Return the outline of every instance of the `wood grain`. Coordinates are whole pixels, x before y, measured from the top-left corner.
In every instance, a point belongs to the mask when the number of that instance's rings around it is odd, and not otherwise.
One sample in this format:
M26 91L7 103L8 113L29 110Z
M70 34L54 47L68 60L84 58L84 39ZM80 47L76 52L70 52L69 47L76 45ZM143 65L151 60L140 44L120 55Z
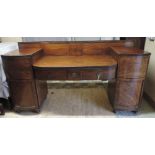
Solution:
M57 43L53 44L43 44L42 47L44 49L44 53L48 55L59 56L65 55L69 55L69 44L62 44L64 43L60 44L55 44Z
M145 78L147 70L149 60L149 56L124 56L120 57L120 58L118 62L118 73L117 71L118 78Z
M39 48L27 48L25 49L21 49L12 51L5 54L5 56L31 56L41 51L43 49Z
M46 80L110 80L108 88L108 92L111 103L113 106L114 110L121 110L136 111L140 105L143 92L144 81L146 76L150 55L151 54L140 49L134 48L134 41L126 41L106 41L74 42L33 42L19 43L19 50L14 51L2 56L3 65L9 84L9 86L13 103L15 106L15 110L39 110L42 102L45 98L47 93L47 89Z
M115 111L119 110L136 111L137 111L139 106L140 106L141 102L142 95L143 91L143 87L144 81L141 79L119 79L117 80L113 80L109 82L108 87L108 93L110 101L112 104Z
M116 53L120 55L122 54L125 55L123 54L128 54L129 56L129 54L133 55L137 54L138 55L147 54L145 55L150 55L150 53L146 51L140 49L129 47L131 48L123 47L111 47L112 50Z
M32 65L33 61L35 61L39 59L42 55L42 50L34 48L30 49L24 49L17 51L9 52L11 53L2 56L3 66L4 66L4 70L6 74L7 81L9 85L11 100L15 111L26 111L28 110L39 111L41 103L44 100L47 93L47 89L46 82L43 81L35 82L33 70Z
M33 64L34 67L41 68L47 68L54 67L58 68L65 67L105 67L116 66L117 64L117 63L112 57L108 56L44 56Z
M67 73L65 69L49 69L51 70L47 69L43 69L43 70L38 69L34 69L34 73L35 79L40 80L67 80Z
M47 86L47 82L42 80L35 80L36 89L37 93L38 102L39 106L39 110L40 108L47 96L48 91Z
M35 92L35 85L33 81L29 80L22 80L18 81L11 81L9 82L11 97L12 101L14 104L14 109L17 110L17 111L22 109L25 110L35 109L38 108L37 96Z

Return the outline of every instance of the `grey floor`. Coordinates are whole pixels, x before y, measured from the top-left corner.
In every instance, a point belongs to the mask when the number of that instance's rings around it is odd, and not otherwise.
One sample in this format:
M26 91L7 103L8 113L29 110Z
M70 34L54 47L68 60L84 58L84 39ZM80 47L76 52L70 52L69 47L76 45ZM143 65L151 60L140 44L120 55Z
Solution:
M47 117L155 117L155 111L143 98L143 101L138 113L136 115L131 113L118 113L116 114L112 112L112 108L109 102L106 91L106 87L101 84L94 84L90 83L92 84L82 85L82 87L78 84L71 85L65 84L61 85L55 84L50 85L48 95L42 107L40 114L38 114L30 112L23 112L19 114L18 113L10 112L6 112L5 116L1 116L6 118L9 117L13 118L14 117L30 118L36 117L34 118Z

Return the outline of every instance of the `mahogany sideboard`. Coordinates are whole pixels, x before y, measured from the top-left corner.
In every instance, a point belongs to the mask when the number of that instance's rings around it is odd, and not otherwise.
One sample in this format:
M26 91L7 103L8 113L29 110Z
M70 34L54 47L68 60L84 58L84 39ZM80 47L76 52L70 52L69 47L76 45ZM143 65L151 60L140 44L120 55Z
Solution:
M14 108L15 112L26 111L34 111L39 112L42 104L46 97L48 91L46 81L49 80L108 80L108 95L111 103L113 107L114 111L121 110L133 111L137 111L142 99L143 90L144 82L146 76L150 55L151 54L140 49L135 48L133 41L128 40L126 41L98 41L72 42L18 42L19 50L13 51L6 54L2 56L3 65L4 69L7 79L10 91L10 95Z

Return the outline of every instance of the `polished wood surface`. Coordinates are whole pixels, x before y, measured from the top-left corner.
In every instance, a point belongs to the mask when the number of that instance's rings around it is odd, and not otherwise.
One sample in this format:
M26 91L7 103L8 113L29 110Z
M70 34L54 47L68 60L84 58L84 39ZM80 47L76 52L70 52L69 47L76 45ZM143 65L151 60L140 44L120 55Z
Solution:
M65 68L53 69L49 68L44 69L36 68L34 70L34 75L36 79L45 80L111 80L116 78L116 66L109 68L68 68L70 69Z
M35 85L34 81L30 80L22 80L18 81L11 81L9 82L11 98L12 98L12 101L15 105L15 109L16 111L21 110L27 110L34 109L38 108L37 95L35 92Z
M43 49L39 48L27 48L25 49L21 49L12 51L5 54L7 56L30 56L35 54L41 51Z
M88 69L82 70L82 74L81 72L82 77L81 80L111 80L116 78L116 67L112 67L110 68L104 69L106 68L101 69L103 68L99 69L100 68L96 69Z
M39 112L41 106L46 97L47 93L47 87L46 80L109 80L108 89L108 94L111 104L113 105L114 111L120 110L137 111L140 105L143 92L143 88L148 66L150 55L151 54L147 52L136 48L133 41L128 40L126 41L106 41L74 42L24 42L19 43L19 50L11 52L7 54L2 56L3 64L10 90L12 101L14 105L14 109L17 111L28 110L34 110Z
M98 55L110 53L108 52L111 51L111 50L116 53L120 55L123 54L147 54L151 54L143 50L136 48L134 48L134 45L132 41L128 40L129 41L101 41L97 42L93 41L87 42L88 41L78 42L79 41L73 42L20 42L19 45L19 50L7 53L6 55L11 56L15 56L32 55L42 50L43 50L46 55L59 56L74 55L72 56L83 55Z
M134 48L130 47L132 48L122 47L111 47L111 49L115 52L120 55L126 55L124 54L131 55L142 55L143 54L150 55L150 53L140 49Z
M31 57L19 57L5 56L3 57L2 55L3 65L6 75L6 78L9 80L15 80L19 79L23 80L28 79L33 79L33 71L32 66Z
M34 67L47 68L54 68L71 67L108 67L115 66L117 65L117 61L115 60L110 56L95 56L97 55L91 56L50 56L46 55L41 58L33 64Z
M119 78L145 78L146 74L149 61L149 56L131 56L133 57L127 56L124 56L120 57L120 58L118 62L118 69L117 74Z
M36 79L41 80L67 80L67 74L66 70L62 69L49 69L51 70L47 69L41 69L43 70L38 69L34 69L34 75Z
M128 47L132 48L134 47L134 43L132 41L128 40L129 41L80 41L82 42L78 41L72 42L74 41L68 42L70 41L66 42L60 41L61 42L56 41L50 42L21 42L17 44L19 44L19 48L22 50L33 48L42 48L45 54L55 56L63 56L70 55L74 56L81 55L96 55L107 54L105 53L109 52L109 47Z
M68 52L69 54L69 44L62 44L64 43L60 44L57 43L53 44L42 44L42 48L43 48L45 53L47 54L56 56L69 55Z
M19 50L13 51L2 56L3 65L7 80L8 81L11 98L12 103L15 111L19 112L20 111L28 111L30 110L38 112L40 111L40 106L44 99L47 94L47 88L46 83L47 82L43 81L36 82L36 79L34 79L33 67L32 66L33 62L39 59L42 55L43 54L41 49L39 48L33 48L29 49Z
M41 106L43 103L43 102L46 98L48 91L47 86L47 82L42 80L35 80L36 89L37 93L36 92L37 95L39 107L38 105L39 108L38 109L39 112Z
M141 103L143 90L144 82L144 80L142 79L119 79L117 80L113 80L108 83L108 93L110 101L112 104L115 111L119 110L136 111L137 111Z

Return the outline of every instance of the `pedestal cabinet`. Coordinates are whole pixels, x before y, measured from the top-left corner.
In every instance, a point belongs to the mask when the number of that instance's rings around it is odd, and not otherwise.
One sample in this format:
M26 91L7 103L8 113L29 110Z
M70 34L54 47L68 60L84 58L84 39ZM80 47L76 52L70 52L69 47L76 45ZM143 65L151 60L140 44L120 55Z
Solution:
M121 55L117 57L118 61L118 66L117 73L117 77L115 80L109 81L108 91L109 97L110 100L113 106L115 111L120 110L137 111L142 99L144 83L147 71L148 64L149 60L149 55L144 56L138 55L131 55L129 56L125 55Z
M29 110L39 112L41 104L46 97L47 93L47 85L46 81L36 80L34 77L33 70L32 66L33 60L37 58L41 51L37 51L40 52L36 55L13 56L3 57L3 64L7 79L8 82L11 99L11 101L13 105L15 111L25 111Z

